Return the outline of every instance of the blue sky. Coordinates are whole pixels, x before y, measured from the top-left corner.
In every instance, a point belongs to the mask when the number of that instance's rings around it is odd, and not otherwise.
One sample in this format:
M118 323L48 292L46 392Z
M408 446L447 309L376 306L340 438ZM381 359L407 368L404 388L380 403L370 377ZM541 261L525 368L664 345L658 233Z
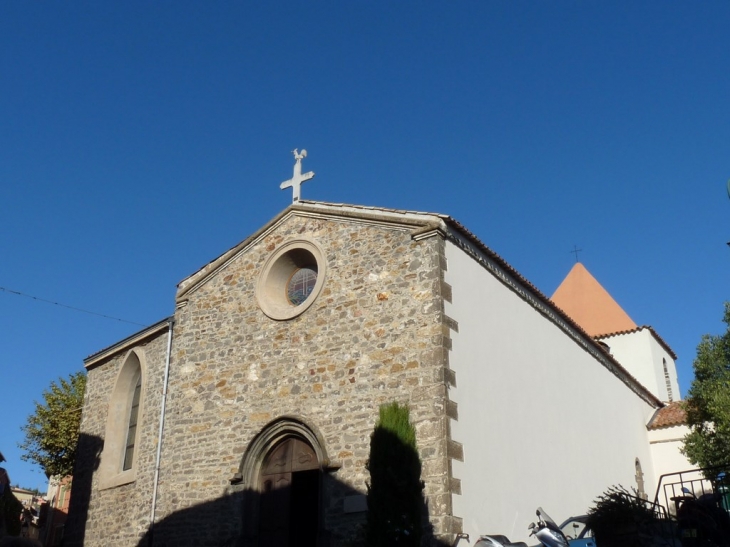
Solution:
M290 203L291 190L279 191L279 183L291 176L293 148L309 150L303 168L317 173L302 189L303 198L447 213L459 220L549 296L574 264L573 245L581 247L580 260L638 324L652 325L677 353L682 391L690 385L695 348L703 333L721 333L730 254L730 206L725 187L730 174L730 53L727 40L730 6L727 2L535 2L485 0L452 2L122 2L4 2L0 14L0 287L147 326L173 313L175 284L256 230ZM111 320L0 290L1 445L12 481L31 488L45 485L43 472L19 459L20 428L50 381L82 369L83 358L138 330L139 325Z

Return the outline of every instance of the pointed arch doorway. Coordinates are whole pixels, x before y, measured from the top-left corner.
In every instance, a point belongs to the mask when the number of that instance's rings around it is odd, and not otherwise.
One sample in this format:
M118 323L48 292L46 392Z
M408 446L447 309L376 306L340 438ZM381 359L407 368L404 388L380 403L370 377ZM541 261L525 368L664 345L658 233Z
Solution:
M259 510L259 547L316 547L319 527L320 489L321 482L320 463L314 448L302 438L290 436L273 446L265 456L259 474L260 505Z

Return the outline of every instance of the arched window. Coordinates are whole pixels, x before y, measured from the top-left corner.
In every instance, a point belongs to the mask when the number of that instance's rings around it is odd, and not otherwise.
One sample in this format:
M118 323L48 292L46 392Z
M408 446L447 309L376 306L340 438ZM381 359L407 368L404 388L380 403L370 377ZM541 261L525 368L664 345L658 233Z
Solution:
M665 378L665 382L667 393L667 397L670 402L674 401L673 400L673 396L671 382L667 364L666 358L662 359L664 378Z
M139 349L134 349L126 356L117 378L109 405L103 451L100 466L100 488L108 488L133 482L136 477L137 457L143 413L145 368L143 352Z
M644 486L644 475L641 464L640 460L637 456L635 459L635 477L637 485L637 496L643 499L648 499L648 495L645 491Z
M137 374L137 378L132 396L130 414L125 447L124 461L122 469L125 471L131 469L134 458L134 452L136 440L136 435L138 418L141 387L141 372Z

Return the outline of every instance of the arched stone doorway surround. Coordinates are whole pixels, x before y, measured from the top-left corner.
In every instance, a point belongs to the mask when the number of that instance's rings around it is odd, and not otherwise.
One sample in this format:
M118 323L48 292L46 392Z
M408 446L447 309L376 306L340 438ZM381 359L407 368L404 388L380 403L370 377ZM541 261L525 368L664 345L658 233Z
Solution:
M243 517L244 545L260 547L285 547L290 544L304 547L324 545L322 509L323 504L322 475L329 467L330 461L325 448L324 439L316 428L299 417L283 416L269 423L250 443L242 459L239 472L232 480L235 489L243 493Z

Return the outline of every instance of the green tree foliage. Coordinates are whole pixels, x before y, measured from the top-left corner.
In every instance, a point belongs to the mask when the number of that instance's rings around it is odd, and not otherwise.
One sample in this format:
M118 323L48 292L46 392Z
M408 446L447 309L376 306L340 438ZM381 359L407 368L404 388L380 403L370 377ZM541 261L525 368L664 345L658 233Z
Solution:
M48 390L43 392L43 403L35 402L35 412L29 416L25 425L21 428L25 435L25 440L18 446L26 452L20 459L38 464L48 476L56 476L65 477L73 474L80 424L86 380L85 372L76 372L65 379L61 378L56 382L52 382Z
M415 429L409 420L409 410L407 406L391 403L380 407L379 419L371 437L370 453L367 468L371 474L367 492L368 512L366 531L367 544L374 547L398 545L420 546L422 531L421 517L425 507L423 496L424 485L420 478L421 472L421 463L417 450Z
M692 431L685 437L683 451L691 463L700 467L712 467L730 463L730 302L725 304L724 322L729 326L723 335L704 335L697 349L697 355L693 364L695 376L688 393L685 403L688 424Z

